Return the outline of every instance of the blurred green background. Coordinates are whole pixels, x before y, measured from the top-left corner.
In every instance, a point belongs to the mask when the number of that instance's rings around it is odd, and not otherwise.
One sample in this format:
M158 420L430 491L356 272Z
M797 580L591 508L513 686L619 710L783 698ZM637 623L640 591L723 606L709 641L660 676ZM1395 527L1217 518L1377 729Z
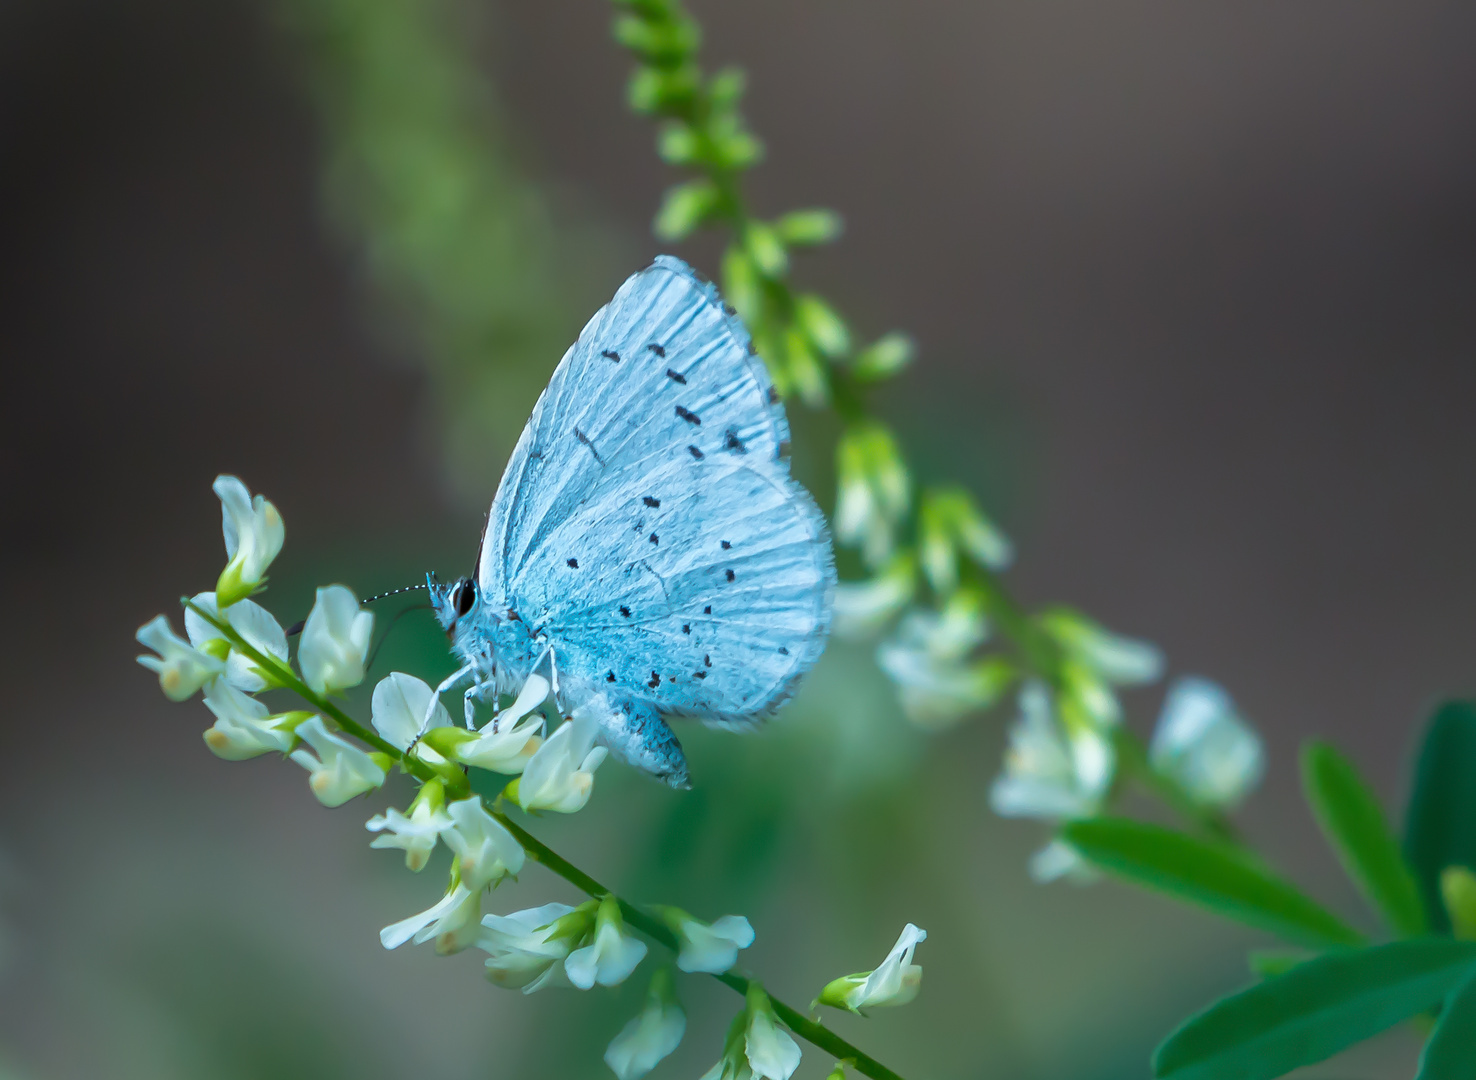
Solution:
M0 325L6 702L0 812L0 1067L25 1077L606 1076L601 1049L639 1004L641 978L616 993L518 995L486 986L474 957L379 949L376 930L437 898L441 864L415 878L362 830L377 801L324 812L291 764L218 762L200 744L204 707L168 704L134 661L133 628L213 580L222 560L212 476L231 470L276 501L289 530L266 603L287 623L306 613L313 584L344 580L363 594L469 569L484 510L523 417L569 340L614 287L658 250L645 228L668 176L622 97L627 61L608 40L606 5L314 0L192 5L177 0L15 0L0 7ZM1434 699L1474 690L1476 310L1476 15L1442 5L998 5L699 2L711 60L751 70L749 112L771 155L754 180L759 211L831 204L847 216L848 238L798 267L868 334L906 326L924 355L886 404L923 474L965 480L1019 542L1018 593L1031 604L1062 599L1166 648L1173 669L1223 681L1270 744L1268 781L1242 817L1252 841L1341 913L1361 913L1299 801L1292 752L1311 733L1337 738L1397 807L1416 726ZM908 919L929 930L919 1002L834 1026L907 1077L1142 1077L1150 1047L1181 1017L1242 980L1251 933L1116 885L1035 887L1024 873L1040 829L988 814L1005 712L930 738L907 728L864 647L836 644L782 720L748 739L684 728L696 789L674 794L608 764L584 813L536 823L538 835L629 896L751 918L759 939L744 961L785 999L806 1003L829 977L876 964ZM687 1041L654 1076L699 1075L715 1058L736 997L691 978ZM451 667L428 617L405 617L378 663L430 677ZM1324 1077L1407 1076L1413 1043L1397 1032L1314 1071ZM795 469L829 502L827 421L799 414ZM534 866L492 900L499 911L573 896ZM711 272L716 248L699 240L676 252ZM1144 733L1158 704L1153 690L1129 698ZM799 1076L822 1077L831 1063L810 1052Z

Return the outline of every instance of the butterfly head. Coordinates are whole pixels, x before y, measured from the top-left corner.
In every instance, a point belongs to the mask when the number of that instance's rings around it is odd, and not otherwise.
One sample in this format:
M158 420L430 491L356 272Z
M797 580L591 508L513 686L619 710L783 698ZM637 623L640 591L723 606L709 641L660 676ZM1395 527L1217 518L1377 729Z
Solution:
M476 583L466 576L448 584L443 584L437 581L433 572L427 576L427 586L434 612L442 628L449 634L454 633L458 620L467 615L475 608L478 596Z

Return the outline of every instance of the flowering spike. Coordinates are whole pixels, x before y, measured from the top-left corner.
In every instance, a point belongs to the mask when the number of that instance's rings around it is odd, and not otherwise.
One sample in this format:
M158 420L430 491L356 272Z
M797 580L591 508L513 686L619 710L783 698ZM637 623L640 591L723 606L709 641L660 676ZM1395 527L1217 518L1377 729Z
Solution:
M186 700L222 673L226 665L221 658L197 649L174 633L167 617L160 615L137 630L136 637L140 643L156 652L157 656L144 654L136 657L138 664L158 673L160 688L171 701Z
M371 613L362 611L352 591L341 584L317 588L315 603L303 627L298 652L298 659L304 681L315 691L321 694L336 692L358 685L363 679L374 619Z
M216 589L221 605L226 608L243 599L265 584L265 571L284 545L284 524L276 508L261 495L251 496L245 485L236 477L222 474L216 478L213 487L222 504L224 539L229 562L219 577Z

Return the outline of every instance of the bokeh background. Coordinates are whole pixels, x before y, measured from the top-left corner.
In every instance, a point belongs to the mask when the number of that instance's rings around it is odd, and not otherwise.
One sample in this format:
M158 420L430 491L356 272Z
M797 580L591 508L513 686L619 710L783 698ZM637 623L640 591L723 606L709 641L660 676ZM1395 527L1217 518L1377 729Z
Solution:
M592 308L657 250L646 227L668 175L622 100L627 60L608 42L605 4L12 0L0 5L0 593L5 597L0 842L0 1067L27 1078L603 1076L602 1051L641 993L517 995L486 986L475 959L379 949L376 930L437 898L439 869L416 878L366 842L367 802L324 812L291 764L218 762L202 746L203 706L167 704L134 658L133 628L214 579L222 559L212 476L231 470L278 503L289 531L267 601L286 623L306 613L314 583L345 580L363 594L470 567L484 507L531 399ZM749 113L771 156L753 179L759 212L828 204L846 215L848 236L796 269L869 333L908 328L924 357L885 404L925 475L966 480L1019 544L1012 584L1028 604L1065 600L1166 650L1172 670L1221 680L1266 737L1272 765L1242 819L1247 834L1308 889L1367 924L1298 798L1294 748L1314 733L1339 739L1398 808L1413 740L1432 702L1476 686L1476 10L1440 3L1159 4L704 1L708 58L750 70ZM786 999L807 1002L826 978L876 963L907 919L926 927L924 995L912 1007L835 1025L908 1077L1143 1077L1150 1048L1180 1017L1242 981L1253 934L1118 885L1036 887L1024 870L1041 830L988 812L1007 711L928 737L907 728L863 647L835 647L784 720L755 738L687 733L697 790L672 794L607 765L589 810L537 830L622 891L711 915L741 910L759 930L746 962ZM698 1076L716 1058L732 995L687 979L690 1034L657 1076ZM1314 1071L1328 1077L1409 1076L1414 1044L1397 1032ZM426 616L403 619L379 669L450 670ZM825 425L798 417L796 467L828 503ZM493 902L501 910L572 897L561 883L533 867ZM1145 735L1158 705L1154 690L1130 699ZM677 251L712 272L710 244ZM831 1062L809 1053L801 1077L821 1077Z

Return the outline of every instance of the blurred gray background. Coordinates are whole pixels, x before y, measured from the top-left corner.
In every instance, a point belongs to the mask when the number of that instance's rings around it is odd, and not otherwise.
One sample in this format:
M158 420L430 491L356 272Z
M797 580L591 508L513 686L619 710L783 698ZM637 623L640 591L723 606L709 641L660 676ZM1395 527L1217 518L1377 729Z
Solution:
M749 116L770 150L752 185L760 212L829 204L847 217L846 239L796 268L867 333L908 328L923 354L886 405L925 474L969 482L1019 544L1012 584L1027 604L1066 601L1166 649L1172 668L1220 680L1268 739L1271 769L1243 824L1276 863L1341 912L1367 923L1299 800L1293 752L1311 734L1337 738L1398 808L1417 727L1439 697L1476 691L1476 9L1447 4L699 2L709 60L750 70ZM0 1058L26 1077L606 1076L598 1054L641 995L509 994L482 983L474 958L379 950L377 928L437 899L439 868L418 879L367 843L368 802L327 813L311 800L296 765L217 762L200 743L204 707L168 704L134 661L133 628L213 581L222 562L212 476L234 471L278 503L289 530L268 601L285 623L305 613L315 581L346 580L362 594L468 568L501 459L447 479L448 398L364 271L362 247L324 221L321 120L304 88L302 39L283 30L282 4L9 0L0 9L0 487L5 771L0 797ZM907 919L927 927L924 994L912 1008L835 1025L908 1077L1141 1077L1151 1047L1184 1014L1242 981L1249 933L1117 885L1034 887L1023 868L1041 830L987 811L1007 710L929 740L906 730L861 649L836 649L784 723L756 738L690 737L697 792L674 796L606 766L590 811L534 827L627 892L711 915L743 910L759 930L747 961L777 993L802 1004L831 976L875 964ZM652 154L652 131L622 105L627 61L608 40L609 7L590 0L478 10L470 47L494 90L520 176L599 240L552 276L570 282L568 339L605 294L658 250L646 227L669 175ZM690 979L688 1042L656 1076L699 1075L716 1057L733 998ZM1408 1076L1413 1044L1396 1033L1320 1070L1325 1077ZM572 897L532 867L495 910ZM413 671L445 668L423 624L394 644ZM796 460L828 504L828 465ZM1159 700L1152 691L1131 699L1145 734ZM710 243L676 251L715 272ZM822 1077L831 1064L810 1053L800 1076ZM527 375L534 393L559 356Z

